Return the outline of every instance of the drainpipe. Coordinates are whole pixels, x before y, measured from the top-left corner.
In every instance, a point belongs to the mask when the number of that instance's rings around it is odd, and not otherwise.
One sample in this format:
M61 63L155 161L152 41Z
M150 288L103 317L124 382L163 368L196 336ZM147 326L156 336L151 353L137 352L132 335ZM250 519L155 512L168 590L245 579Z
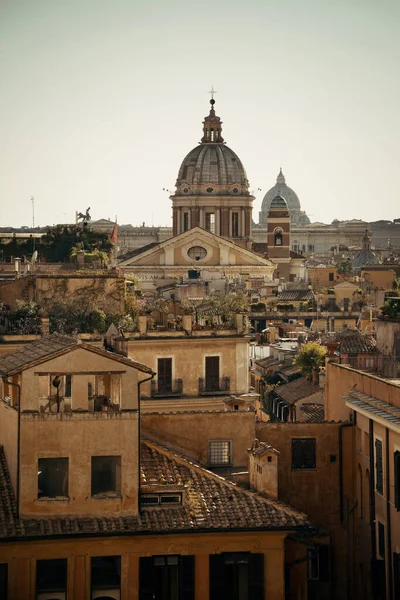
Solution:
M393 600L393 585L392 552L391 518L390 499L390 474L389 451L389 430L387 427L385 431L386 461L386 497L387 541L387 556L389 587L389 596L390 600Z
M17 468L16 491L16 518L19 519L20 492L20 464L21 460L20 453L21 422L21 409L20 405L21 395L21 388L20 384L12 382L7 379L7 375L2 377L4 383L10 386L17 388L18 408L17 434Z
M350 515L358 504L356 502L350 509L348 505L348 499L346 496L346 503L344 503L344 499L343 490L344 486L343 479L343 429L346 427L355 427L355 414L353 410L351 421L347 423L343 423L339 425L339 485L340 517L341 523L345 530L345 541L346 563L346 590L345 595L346 599L351 598L351 579L350 556L349 518Z
M152 380L155 377L156 373L152 372L151 376L138 382L137 387L138 385L138 444L138 492L139 504L140 502L140 496L141 482L140 478L141 462L141 418L140 411L141 391L140 389L142 384Z

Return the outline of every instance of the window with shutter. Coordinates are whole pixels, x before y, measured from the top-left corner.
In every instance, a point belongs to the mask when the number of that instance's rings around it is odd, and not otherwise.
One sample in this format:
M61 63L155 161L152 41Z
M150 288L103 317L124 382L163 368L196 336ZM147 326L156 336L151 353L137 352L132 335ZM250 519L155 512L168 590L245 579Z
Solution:
M210 555L210 600L264 600L264 554L236 553L225 553L218 555Z
M400 451L396 451L394 454L394 484L395 504L395 508L400 512Z
M316 469L316 438L297 438L292 440L292 469Z
M163 556L141 557L139 563L139 600L194 600L194 589L195 565L194 556L163 555Z
M384 524L378 521L378 553L380 557L385 558L385 529Z
M400 553L395 553L394 551L393 556L393 582L395 593L399 595L397 597L396 595L396 600L397 600L400 594Z
M375 467L376 491L383 494L383 474L382 441L377 439L375 441Z
M0 566L0 598L7 598L8 580L8 564L6 563L1 563Z

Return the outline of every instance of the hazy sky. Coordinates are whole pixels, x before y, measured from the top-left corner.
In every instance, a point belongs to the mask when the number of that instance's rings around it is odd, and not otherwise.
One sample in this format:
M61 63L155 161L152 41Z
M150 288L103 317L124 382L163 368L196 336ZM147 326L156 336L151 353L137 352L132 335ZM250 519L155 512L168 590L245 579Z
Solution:
M0 225L32 225L31 195L35 197L35 225L74 221L75 210L83 211L90 205L93 219L118 216L118 223L171 225L171 202L162 188L173 190L181 160L200 141L203 117L208 113L209 88L216 87L216 113L223 119L223 138L244 162L252 189L263 188L256 195L253 217L257 220L263 194L274 184L280 165L312 221L330 222L335 218L391 219L400 217L399 195L400 177L400 0L95 0L0 0Z

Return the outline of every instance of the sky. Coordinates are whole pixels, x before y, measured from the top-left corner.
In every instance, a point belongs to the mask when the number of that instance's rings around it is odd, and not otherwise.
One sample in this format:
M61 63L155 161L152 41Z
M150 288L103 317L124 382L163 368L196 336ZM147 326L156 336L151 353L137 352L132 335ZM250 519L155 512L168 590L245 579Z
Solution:
M34 226L75 222L75 211L83 212L90 206L92 219L117 217L119 224L171 225L171 203L167 189L173 191L181 161L201 139L203 118L208 114L211 86L217 89L215 111L222 118L224 140L240 156L255 194L253 219L257 222L263 196L274 184L280 167L312 221L359 218L370 220L400 218L400 79L398 75L400 59L400 2L394 0L127 0L0 0L0 226L32 226L34 205Z

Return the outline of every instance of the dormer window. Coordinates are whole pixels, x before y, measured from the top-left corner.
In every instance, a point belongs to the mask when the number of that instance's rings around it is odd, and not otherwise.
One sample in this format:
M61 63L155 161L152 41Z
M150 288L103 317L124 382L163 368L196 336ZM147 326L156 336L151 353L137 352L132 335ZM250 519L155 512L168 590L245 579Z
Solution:
M175 506L182 504L182 493L178 492L173 493L169 492L167 493L159 493L145 494L141 494L141 506L144 507L148 506L149 507L171 505Z

